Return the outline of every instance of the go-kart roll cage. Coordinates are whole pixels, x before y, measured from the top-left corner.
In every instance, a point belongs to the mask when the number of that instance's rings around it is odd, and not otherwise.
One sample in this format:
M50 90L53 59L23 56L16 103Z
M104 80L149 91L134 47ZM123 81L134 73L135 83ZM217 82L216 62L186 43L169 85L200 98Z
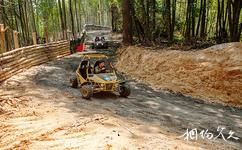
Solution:
M108 57L106 55L98 53L93 53L90 55L86 54L85 56L84 54L81 62L79 65L77 70L76 71L77 76L78 74L80 85L81 85L92 82L89 78L89 77L93 77L93 76L95 73L94 69L96 62L97 62L104 59L108 59ZM96 83L95 81L94 86L101 87L103 88L101 89L105 91L113 90L115 89L103 89L105 88L101 86L105 84L106 83L99 82L101 83ZM95 58L96 59L94 64L93 67L91 66L90 62L91 58ZM85 78L81 73L81 69L85 69ZM86 63L84 68L82 68L82 63L84 62L87 61L87 65ZM117 77L117 74L114 68L111 73L115 74ZM117 87L112 87L115 88ZM111 84L113 84L112 82Z

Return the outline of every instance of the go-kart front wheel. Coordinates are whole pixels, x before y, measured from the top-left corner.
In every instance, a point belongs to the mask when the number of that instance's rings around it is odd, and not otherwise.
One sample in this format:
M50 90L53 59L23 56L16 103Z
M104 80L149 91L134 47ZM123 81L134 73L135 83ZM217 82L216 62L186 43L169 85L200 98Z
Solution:
M131 94L131 90L129 85L120 85L119 89L119 93L121 97L127 97Z
M91 86L89 85L83 85L80 90L81 93L83 98L88 99L90 99L91 98L93 94L93 90Z

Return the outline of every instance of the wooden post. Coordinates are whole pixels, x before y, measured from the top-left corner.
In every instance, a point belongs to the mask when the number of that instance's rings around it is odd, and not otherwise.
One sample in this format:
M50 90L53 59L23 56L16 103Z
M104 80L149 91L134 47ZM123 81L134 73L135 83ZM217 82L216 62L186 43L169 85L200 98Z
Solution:
M13 31L14 41L14 47L15 49L19 48L19 43L18 34L20 34L16 31Z
M5 32L4 25L2 24L0 24L0 53L2 53L6 52L6 45L5 36Z
M32 35L33 41L33 45L37 45L37 36L36 32L33 32Z

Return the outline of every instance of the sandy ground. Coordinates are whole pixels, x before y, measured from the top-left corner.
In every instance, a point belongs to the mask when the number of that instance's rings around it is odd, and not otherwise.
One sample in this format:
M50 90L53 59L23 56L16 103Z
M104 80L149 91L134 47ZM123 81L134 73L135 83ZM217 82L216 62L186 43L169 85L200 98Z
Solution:
M150 87L146 85L135 81L130 78L132 93L130 97L125 99L111 93L106 93L96 94L90 101L82 99L78 89L72 89L69 84L69 79L73 74L73 68L78 61L79 63L79 58L71 56L35 67L34 67L9 79L0 86L0 149L81 149L120 150L144 150L167 149L182 149L186 150L193 149L240 149L242 146L242 110L234 108L224 107L218 104L205 104L201 101L178 95L159 91L155 91ZM224 126L226 129L234 131L239 140L229 140L225 143L221 137L215 140L204 140L200 138L197 140L186 141L180 136L184 134L186 130L196 128L200 131L205 129L218 134L216 130L218 126ZM224 135L229 136L227 131Z
M204 50L190 51L185 51L162 49L135 47L135 46L122 49L119 50L119 60L117 66L120 70L127 73L133 77L151 85L155 89L161 89L175 92L199 98L204 99L210 102L219 102L231 106L242 107L242 43L229 43L214 46Z

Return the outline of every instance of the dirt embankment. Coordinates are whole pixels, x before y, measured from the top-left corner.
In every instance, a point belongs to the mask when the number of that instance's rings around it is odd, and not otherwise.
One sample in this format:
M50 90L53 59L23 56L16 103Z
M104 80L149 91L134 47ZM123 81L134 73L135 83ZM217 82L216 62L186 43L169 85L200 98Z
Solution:
M141 80L152 85L156 89L170 90L195 97L207 100L211 102L220 102L234 106L242 107L242 43L228 43L214 46L204 50L196 51L183 51L146 48L136 47L134 46L118 50L119 56L117 66L120 70L127 73L133 77Z

